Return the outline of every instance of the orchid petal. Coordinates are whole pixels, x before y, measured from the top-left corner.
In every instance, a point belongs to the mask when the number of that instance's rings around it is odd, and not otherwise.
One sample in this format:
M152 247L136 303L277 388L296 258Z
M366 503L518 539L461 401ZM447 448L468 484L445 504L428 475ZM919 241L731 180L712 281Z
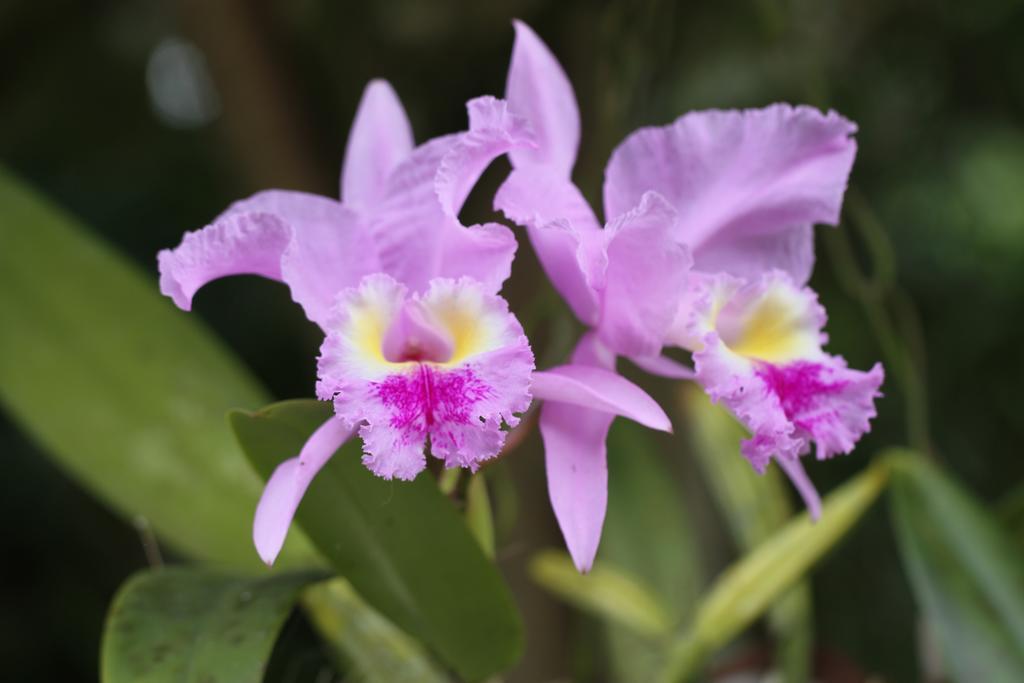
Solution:
M550 402L543 405L540 412L539 427L544 442L546 471L550 500L570 554L579 571L586 572L590 570L598 548L607 505L607 433L615 416L610 413L578 408L565 403Z
M231 275L251 274L281 280L281 256L291 238L291 229L277 217L269 214L240 212L220 217L203 229L185 234L180 245L172 250L166 249L158 253L161 292L172 299L179 308L190 311L195 292L210 281Z
M357 207L370 207L377 203L383 196L388 176L397 165L410 154L413 148L413 136L411 126L399 98L390 84L383 80L372 80L366 87L361 98L348 139L341 175L341 198L346 205Z
M588 235L601 235L601 229L591 209L575 185L545 169L532 169L526 170L514 170L499 189L493 205L509 219L526 227L533 248L550 281L570 306L579 320L588 325L596 325L598 321L598 299L581 266L578 255L582 240Z
M679 212L678 236L691 246L695 269L704 272L718 270L749 277L752 267L763 268L767 266L787 269L799 285L806 278L811 251L809 225L820 223L836 225L856 147L853 123L832 111L825 115L814 108L774 105L760 110L694 112L683 116L669 126L639 129L627 138L614 152L606 170L604 197L607 216L618 215L636 204L645 191L654 190L666 197Z
M745 234L721 233L710 239L699 251L700 268L703 273L727 272L740 277L752 279L766 272L780 270L787 273L795 283L805 284L810 278L815 262L813 224L804 224L767 234L755 233Z
M385 196L371 220L371 231L380 261L382 271L416 290L422 289L440 268L442 245L438 235L443 229L445 219L434 188L435 177L445 155L456 143L459 134L454 134L432 139L417 147L393 172L388 180Z
M778 458L776 461L793 484L803 500L811 519L816 521L820 518L822 505L819 493L807 474L800 460L794 459Z
M633 356L627 357L633 364L652 375L669 379L680 380L691 380L695 378L695 373L694 369L664 355L654 356Z
M324 328L337 292L356 285L367 274L378 271L380 267L374 252L374 244L361 217L345 207L334 203L321 204L318 212L316 203L310 203L301 223L295 225L293 238L281 259L282 277L289 287L293 299L301 305L310 320Z
M675 240L672 232L676 212L659 194L651 192L643 195L638 206L611 222L605 230L607 262L603 285L601 318L597 330L603 342L618 354L645 356L658 353L675 315L691 262L686 248Z
M273 215L290 228L291 238L280 259L281 277L291 290L292 298L302 306L308 318L323 328L337 292L356 285L365 275L380 270L373 243L359 214L329 198L301 192L277 190L268 190L234 203L223 215L228 216L238 212L260 212Z
M506 101L489 96L475 98L467 103L470 127L446 153L442 159L435 177L434 186L443 211L452 218L457 216L472 188L492 161L509 150L534 146L534 139L527 122L509 111Z
M650 428L668 432L672 429L670 420L661 407L641 388L612 371L597 367L573 364L560 366L544 371L535 372L533 376L532 392L535 399L561 402L631 419Z
M492 98L479 98L467 103L472 128L467 132L432 140L413 151L409 158L397 167L389 180L386 197L372 223L372 232L379 251L383 270L417 291L422 291L432 278L469 276L480 281L490 293L496 293L510 273L516 246L514 235L505 227L494 223L464 228L456 217L469 190L492 160L514 147L531 144L523 120L509 114L502 101Z
M607 506L607 434L614 417L614 413L589 409L575 404L550 401L543 404L540 412L539 425L545 449L545 465L550 500L568 549L578 570L585 573L591 568L599 543ZM615 355L600 342L595 332L586 332L577 344L570 359L573 366L615 373ZM536 392L536 378L539 373L535 373L533 391Z
M538 145L536 149L516 149L509 154L514 168L546 167L564 179L569 178L575 161L580 139L580 121L579 112L572 86L566 74L550 50L529 26L518 20L513 22L516 35L506 87L506 97L512 110L529 120L533 128Z
M313 478L341 446L354 433L354 427L333 416L317 429L309 438L298 456L284 461L277 467L267 483L256 509L253 531L254 542L259 555L266 564L272 565L281 550L298 506Z
M190 310L192 298L197 290L210 281L229 275L254 274L285 282L289 286L293 299L301 305L309 319L323 325L336 292L359 282L364 275L379 269L372 243L358 215L332 199L296 191L272 190L261 192L233 204L204 229L186 234L177 248L160 252L158 259L161 275L161 290L185 310Z
M446 278L468 277L478 281L488 293L497 293L511 274L511 268L518 245L512 230L498 223L487 223L465 227L453 219L448 219L444 244L436 276Z

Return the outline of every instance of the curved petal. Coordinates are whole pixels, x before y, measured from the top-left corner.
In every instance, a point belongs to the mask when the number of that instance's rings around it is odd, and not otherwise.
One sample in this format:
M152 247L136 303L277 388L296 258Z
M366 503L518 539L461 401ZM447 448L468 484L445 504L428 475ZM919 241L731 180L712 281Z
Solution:
M413 148L413 136L411 126L399 98L390 84L383 80L372 80L367 85L360 100L348 140L341 175L341 198L344 203L356 207L370 207L377 203L383 196L387 179L393 169L410 154Z
M292 214L293 237L281 258L282 278L290 288L293 299L302 306L308 318L324 328L337 293L356 284L367 275L380 270L375 245L362 217L353 211L328 199L321 202L308 202L300 219Z
M529 26L517 20L513 22L516 34L506 87L506 97L512 110L527 119L533 128L538 145L536 149L516 149L509 154L514 168L546 167L564 179L569 179L575 161L580 139L580 117L572 85L561 66L550 50Z
M446 234L440 262L436 273L437 277L454 279L468 277L477 281L490 293L497 293L511 274L512 265L518 245L514 235L508 227L497 223L487 223L465 227L453 219L448 219Z
M654 190L666 197L679 212L679 237L691 247L695 269L706 272L717 269L740 275L749 275L749 261L767 261L771 267L788 268L799 283L806 269L805 260L785 263L795 253L805 258L811 253L806 226L818 223L836 224L856 148L853 123L834 112L823 114L812 107L777 104L758 110L692 112L663 127L640 129L629 136L614 152L607 167L604 187L605 215L616 216L635 205L645 191ZM778 252L775 240L751 240L751 236L786 234L786 249ZM720 250L707 266L704 261L706 248ZM733 249L722 249L731 241Z
M671 432L671 421L659 405L639 387L616 373L602 368L575 364L559 366L546 371L534 372L531 390L537 400L555 401L614 415L621 415L653 429Z
M596 367L615 372L617 359L616 355L613 351L603 344L598 335L592 331L587 331L581 336L570 357L570 363L577 366L581 365Z
M337 201L317 195L296 191L270 190L261 192L232 204L221 217L226 217L242 212L259 212L273 215L290 229L290 238L280 260L281 278L289 286L293 299L302 306L308 318L323 328L338 291L354 286L366 275L380 269L373 241L361 216Z
M633 356L627 357L633 364L652 375L675 380L690 380L695 378L695 372L692 368L680 363L669 357L662 355L654 356Z
M444 154L435 177L434 187L443 211L450 216L456 218L472 188L492 161L509 150L535 146L533 136L526 121L510 112L506 102L490 96L482 96L466 102L470 126L469 131L460 135L458 141Z
M571 557L579 571L586 572L590 570L598 548L607 505L607 460L606 439L614 415L563 403L551 402L543 405L540 412L539 425L545 449L545 464L550 500Z
M496 293L510 272L516 246L513 234L503 226L491 224L466 228L458 221L457 215L469 191L489 164L498 156L517 146L531 144L522 120L509 114L502 101L492 98L479 98L467 103L472 128L466 132L432 140L418 148L392 174L384 200L372 223L372 232L379 251L383 270L416 291L422 291L432 278L471 276L484 284L491 293Z
M281 550L290 525L299 504L313 478L341 446L354 433L354 427L333 416L317 429L309 438L298 456L282 462L275 470L265 487L255 512L253 536L258 554L266 564L272 565Z
M442 211L434 187L435 177L445 155L457 142L458 133L432 139L417 147L392 173L388 180L384 198L370 219L371 232L380 261L381 270L415 290L423 289L440 267L443 248L442 238L446 217Z
M281 281L281 257L291 238L291 229L276 216L264 213L237 212L219 217L210 225L200 230L186 233L179 246L171 250L165 249L158 253L161 292L172 299L180 309L189 311L195 293L210 281L230 275L251 274Z
M607 260L598 333L606 345L618 354L644 356L657 354L661 348L678 307L678 302L685 286L691 261L686 248L675 240L673 229L676 213L672 207L655 192L643 194L638 206L611 222L605 230Z
M514 170L498 190L494 200L494 207L503 212L508 219L527 228L531 243L550 281L582 323L593 326L598 322L598 299L581 266L578 254L584 234L601 235L600 227L595 216L576 186L544 168L526 170Z

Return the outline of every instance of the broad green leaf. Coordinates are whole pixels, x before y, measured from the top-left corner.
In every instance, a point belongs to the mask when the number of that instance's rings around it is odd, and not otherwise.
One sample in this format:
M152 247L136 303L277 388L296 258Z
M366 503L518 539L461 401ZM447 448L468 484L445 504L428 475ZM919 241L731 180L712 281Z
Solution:
M76 222L0 169L0 403L70 474L127 518L144 517L162 538L184 553L227 566L255 568L260 565L251 541L251 521L261 484L244 459L224 420L224 413L232 407L261 405L266 392L193 316L182 312L158 292L157 272L141 273L93 237ZM297 533L290 549L308 558L312 551Z
M944 474L916 454L902 453L893 456L892 510L898 543L916 600L939 639L946 664L954 679L963 683L982 681L994 683L1024 681L1024 553L992 513Z
M682 385L679 396L687 422L687 433L691 435L694 453L712 493L741 552L749 552L766 540L793 515L786 483L778 468L772 467L762 475L757 474L740 452L739 443L749 436L740 424L723 408L713 404L701 388L693 384ZM809 679L813 640L810 584L805 581L795 585L788 594L776 602L767 615L768 623L778 643L777 659L780 671L788 683L802 683Z
M387 481L374 476L361 464L359 440L354 440L343 446L315 479L298 510L297 521L318 549L370 604L410 634L424 641L464 678L479 679L507 668L519 657L522 641L522 626L508 590L494 565L488 561L454 505L441 493L435 480L424 474L412 482ZM267 478L283 458L298 451L312 431L331 415L330 404L310 400L278 403L254 413L238 411L231 414L231 423L252 465Z
M312 572L282 574L261 578L242 578L201 569L168 568L141 572L128 580L115 596L106 623L101 652L101 683L257 683L261 680L279 630L295 605L301 590L310 583L324 578L323 574Z
M606 562L596 564L588 574L581 574L565 552L554 550L547 550L536 554L531 560L529 567L530 574L537 583L569 603L596 616L627 627L644 636L657 637L667 634L672 625L669 617L656 598L644 586Z
M363 683L392 683L396 681L414 681L418 683L448 683L449 679L433 663L422 646L370 607L343 578L335 578L330 581L316 584L306 590L302 601L307 613L319 632L351 667L354 679Z
M770 538L724 571L701 601L691 627L672 649L667 666L659 680L670 682L687 680L695 673L705 657L727 643L766 611L774 602L791 589L826 552L837 544L863 515L883 490L889 477L888 467L883 461L879 461L825 498L820 521L812 522L806 512L790 521Z
M668 465L676 453L659 449L657 435L637 424L624 420L616 420L611 427L608 442L609 493L608 509L595 569L607 563L627 574L654 596L673 627L689 620L702 583L701 550L689 521L689 514L683 502L683 490ZM610 622L605 629L608 645L609 663L614 673L613 680L650 680L663 663L663 644Z
M470 530L477 540L487 557L493 559L495 554L495 533L492 510L486 480L483 472L477 472L470 477L466 489L466 520Z

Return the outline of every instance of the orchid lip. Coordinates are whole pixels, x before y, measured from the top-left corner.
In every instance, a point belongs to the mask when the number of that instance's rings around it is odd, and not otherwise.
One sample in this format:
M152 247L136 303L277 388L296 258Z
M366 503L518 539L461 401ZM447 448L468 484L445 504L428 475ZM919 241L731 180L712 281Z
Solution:
M385 359L391 363L414 362L424 362L445 363L452 359L454 352L454 342L450 334L431 319L429 314L418 301L411 300L405 302L395 319L389 327L382 341L382 352Z

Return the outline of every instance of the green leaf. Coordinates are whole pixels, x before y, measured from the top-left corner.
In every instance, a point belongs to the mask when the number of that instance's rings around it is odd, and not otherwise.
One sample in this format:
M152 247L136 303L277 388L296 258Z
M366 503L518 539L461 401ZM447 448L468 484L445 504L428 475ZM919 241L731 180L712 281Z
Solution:
M292 610L303 587L325 577L319 573L280 574L266 578L241 578L200 569L169 568L142 572L129 579L115 596L106 623L101 652L101 679L104 683L255 683L261 680L279 630Z
M578 608L594 615L625 626L644 636L659 637L667 634L671 626L671 621L656 597L643 586L628 575L606 563L596 564L588 574L581 574L565 552L554 550L547 550L538 553L530 560L529 570L532 578L543 587Z
M464 678L479 679L509 667L518 657L522 646L522 626L508 590L494 565L488 561L453 504L441 493L434 478L424 475L411 482L386 481L371 474L361 463L358 439L345 444L315 479L298 510L297 521L319 550L368 602L403 629L428 644ZM231 414L231 423L251 463L267 478L283 458L298 451L312 431L331 415L330 404L310 400L282 402L253 413L238 411Z
M266 393L201 324L158 293L157 272L141 273L88 234L76 221L0 170L0 403L70 474L127 518L145 517L161 537L185 554L235 567L257 568L260 564L251 543L251 522L262 483L248 466L223 419L231 407L261 405ZM309 560L312 550L297 533L291 544L292 558Z
M627 420L615 420L608 437L609 503L597 563L608 561L638 577L656 594L671 621L677 623L687 617L701 586L700 548L689 522L689 515L682 501L683 492L668 465L670 454L662 451L651 430Z
M1024 553L992 513L944 474L915 454L899 453L893 456L892 510L898 543L916 600L939 639L946 664L954 679L966 683L977 681L1008 682L1024 681Z
M695 455L715 500L727 523L734 540L742 552L749 552L766 540L793 515L785 479L777 468L772 467L762 475L757 474L740 452L739 443L750 435L724 408L713 404L700 387L687 383L679 393ZM813 638L810 585L805 581L797 584L771 608L767 616L771 630L778 642L777 653L778 667L788 683L802 683L810 678Z
M596 568L607 563L627 574L654 596L671 625L675 626L690 618L702 583L701 550L691 526L689 513L684 504L682 486L669 467L673 453L660 448L655 434L640 425L624 420L615 420L608 437L609 494L608 507ZM605 626L610 667L614 670L613 680L650 680L663 663L663 644L613 623Z
M492 510L486 480L483 472L477 472L470 477L466 489L466 520L470 530L476 539L487 557L493 560L495 553L495 533Z
M432 662L422 646L369 606L344 579L336 578L330 581L317 584L306 590L302 600L306 611L316 628L353 669L353 678L364 683L392 683L396 681L415 681L419 683L448 683L449 679Z
M660 679L669 682L686 680L694 674L705 657L727 643L755 620L783 595L830 549L837 544L863 515L885 487L889 476L887 464L879 461L832 493L824 501L821 520L812 522L806 512L789 522L770 538L724 571L702 600L690 630L673 646L668 664Z

